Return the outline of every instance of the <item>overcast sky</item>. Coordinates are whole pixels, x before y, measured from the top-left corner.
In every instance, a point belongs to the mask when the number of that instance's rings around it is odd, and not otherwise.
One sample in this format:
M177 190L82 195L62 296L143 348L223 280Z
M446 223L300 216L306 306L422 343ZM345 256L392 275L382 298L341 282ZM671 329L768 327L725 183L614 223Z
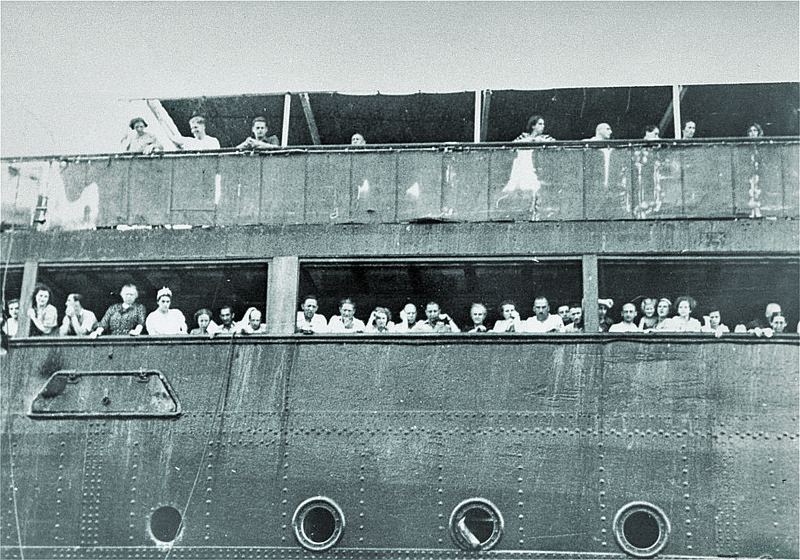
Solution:
M344 93L386 93L447 92L481 89L540 89L563 87L800 81L799 2L345 2L17 2L1 1L2 147L3 156L112 151L125 131L130 111L126 99L190 97L292 91L338 91Z

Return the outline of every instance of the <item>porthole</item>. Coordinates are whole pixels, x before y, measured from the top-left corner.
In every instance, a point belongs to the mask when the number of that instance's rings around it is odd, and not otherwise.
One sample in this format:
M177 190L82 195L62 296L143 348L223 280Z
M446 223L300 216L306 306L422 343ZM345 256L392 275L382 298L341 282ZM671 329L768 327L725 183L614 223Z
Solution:
M662 551L666 546L670 531L670 523L665 513L655 505L645 502L634 502L626 505L619 510L615 516L613 524L615 539L622 550L632 556L639 558L650 558Z
M155 539L163 543L169 543L175 540L180 530L182 522L182 516L178 510L169 506L164 506L155 510L150 517L150 532Z
M344 515L340 507L333 501L325 497L318 496L307 500L300 504L295 511L292 521L292 526L297 540L301 546L312 551L324 551L335 545L342 535L345 525Z
M496 506L489 501L481 498L473 498L461 502L453 511L450 517L449 524L451 536L458 547L464 550L491 550L500 540L504 530L504 521L502 515Z

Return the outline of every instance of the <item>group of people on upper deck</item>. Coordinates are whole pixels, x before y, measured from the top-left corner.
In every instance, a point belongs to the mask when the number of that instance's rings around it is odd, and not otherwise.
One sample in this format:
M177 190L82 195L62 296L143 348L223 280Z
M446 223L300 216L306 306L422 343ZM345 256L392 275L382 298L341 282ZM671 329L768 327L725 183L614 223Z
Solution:
M206 122L203 116L195 116L188 120L192 137L185 137L169 132L169 140L180 149L193 151L210 150L217 150L221 148L219 140L206 134ZM157 137L146 130L147 125L143 118L137 117L129 122L130 131L122 140L123 151L141 153L147 155L163 151L164 147ZM270 135L266 117L259 116L252 120L251 135L235 147L238 151L278 149L281 145L276 135ZM545 133L545 118L541 115L534 115L529 118L523 131L514 141L519 142L553 142L554 138ZM587 141L606 141L612 139L612 127L606 122L596 125L594 137L583 139ZM643 127L643 140L660 140L660 131L658 125L650 124ZM695 121L689 120L684 123L681 139L693 139L697 128ZM757 123L753 123L747 128L746 137L760 137L764 135L763 128ZM351 145L365 145L366 141L362 133L356 132L351 137Z
M391 311L385 307L377 307L371 312L366 324L355 316L356 306L351 298L342 299L339 304L339 313L328 320L318 312L318 297L309 294L303 300L296 318L296 332L305 334L326 333L342 334L353 333L443 333L462 332L454 320L433 300L425 305L425 318L417 320L417 307L412 303L406 304L399 312L400 322L393 323ZM681 296L675 301L673 314L673 303L667 298L645 298L640 305L642 315L637 324L637 307L633 302L622 305L622 320L616 324L607 315L614 305L612 298L598 298L598 332L622 333L669 332L693 332L714 334L717 338L731 330L721 322L720 310L712 310L704 319L704 323L690 316L698 304L691 296ZM497 320L491 328L485 324L489 310L483 303L473 303L470 309L470 325L464 327L464 333L575 333L584 332L583 310L580 304L558 306L556 314L552 314L547 297L537 296L534 301L532 317L522 320L514 302L507 299L500 304L502 319ZM765 319L758 319L747 324L737 325L735 332L750 332L758 336L770 336L785 332L787 324L779 304L771 303L766 306Z

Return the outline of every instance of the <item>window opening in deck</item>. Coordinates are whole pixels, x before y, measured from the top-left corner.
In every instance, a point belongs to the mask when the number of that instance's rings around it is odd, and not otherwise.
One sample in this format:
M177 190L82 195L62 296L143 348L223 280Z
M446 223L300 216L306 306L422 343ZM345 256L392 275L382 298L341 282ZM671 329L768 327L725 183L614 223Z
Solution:
M644 298L667 298L673 303L672 316L676 313L674 306L677 297L688 295L698 302L691 316L702 323L710 311L720 311L722 321L732 332L737 324L746 324L757 319L764 319L765 304L772 302L780 303L789 325L795 326L800 318L797 314L800 307L800 264L796 258L771 259L715 258L707 257L679 259L599 259L598 265L599 296L613 298L615 305L608 313L615 323L621 321L621 308L624 303L633 302L637 308L637 325L642 316L641 303Z
M371 263L336 264L332 263L302 263L300 269L300 298L309 293L318 296L319 312L327 318L339 314L338 305L341 298L350 297L356 304L356 317L366 322L375 306L389 307L394 322L400 322L399 311L409 302L417 307L417 320L425 320L425 305L430 301L438 302L443 313L448 314L463 331L470 325L470 308L473 303L478 302L486 305L488 313L484 324L491 328L502 315L499 305L505 300L513 300L523 319L531 316L535 297L541 294L548 298L551 313L556 313L558 306L580 303L582 296L582 270L580 260L539 260L539 262L503 262L499 261L434 263L424 262L391 264Z
M265 310L265 298L268 272L266 263L159 263L98 266L61 265L39 267L37 280L50 288L53 294L53 303L59 311L59 324L63 316L64 302L70 293L81 293L83 307L94 312L99 322L110 306L121 301L119 294L123 285L131 283L136 285L139 294L137 302L144 305L148 314L157 309L156 295L161 288L168 287L172 293L171 308L180 310L184 315L189 331L196 327L194 313L204 307L212 311L214 321L219 324L219 308L224 305L233 305L234 321L239 321L250 306L262 311L262 321L266 323Z

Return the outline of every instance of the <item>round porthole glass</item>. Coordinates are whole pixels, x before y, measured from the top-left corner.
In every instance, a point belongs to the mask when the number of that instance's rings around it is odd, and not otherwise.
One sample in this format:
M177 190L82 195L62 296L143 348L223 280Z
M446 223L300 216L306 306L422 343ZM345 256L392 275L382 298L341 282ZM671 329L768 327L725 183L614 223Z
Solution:
M648 558L654 556L663 550L667 543L670 531L670 523L665 513L655 505L645 502L634 502L626 505L617 512L613 523L615 539L622 550L632 556L639 558Z
M295 511L292 521L292 526L297 540L304 548L314 551L321 551L329 549L337 543L343 532L345 525L344 515L341 509L334 501L324 497L318 496L307 500L300 504Z
M178 510L170 506L164 506L155 510L150 517L150 530L154 538L159 541L164 543L168 543L175 540L181 527L182 517Z
M504 521L502 515L496 506L489 501L481 498L473 498L461 502L453 511L450 517L449 524L451 536L458 547L464 550L489 550L495 546L501 538L504 530Z

